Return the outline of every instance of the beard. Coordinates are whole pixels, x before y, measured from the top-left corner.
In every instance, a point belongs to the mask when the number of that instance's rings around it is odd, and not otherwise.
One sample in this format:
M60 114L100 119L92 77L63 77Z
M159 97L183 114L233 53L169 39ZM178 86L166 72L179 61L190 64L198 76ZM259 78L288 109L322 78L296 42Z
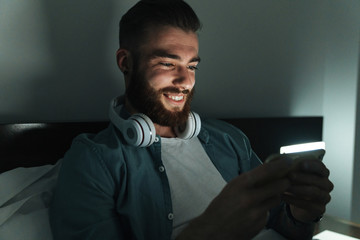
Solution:
M182 91L175 87L168 87L156 90L151 87L148 82L139 72L135 70L130 80L130 84L126 90L126 95L131 104L137 111L146 115L155 123L163 126L167 126L174 127L184 125L188 119L191 107L191 103L194 93L195 89ZM167 110L161 101L161 98L165 92L168 93L183 93L185 98L185 103L182 109L178 108L173 111Z

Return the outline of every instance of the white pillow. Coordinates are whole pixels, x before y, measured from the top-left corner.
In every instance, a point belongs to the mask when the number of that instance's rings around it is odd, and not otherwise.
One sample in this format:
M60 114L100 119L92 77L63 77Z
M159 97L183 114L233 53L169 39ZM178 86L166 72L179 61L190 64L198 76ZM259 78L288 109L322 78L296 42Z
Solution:
M53 190L55 186L61 162L60 160L56 165L48 165L30 168L19 168L0 174L0 240L51 240L52 238L48 217L48 208L53 194Z

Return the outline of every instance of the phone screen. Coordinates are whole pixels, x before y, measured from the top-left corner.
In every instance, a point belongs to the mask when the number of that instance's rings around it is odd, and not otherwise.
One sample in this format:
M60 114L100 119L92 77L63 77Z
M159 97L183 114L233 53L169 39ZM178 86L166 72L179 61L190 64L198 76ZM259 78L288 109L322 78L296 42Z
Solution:
M296 158L308 156L315 156L317 159L322 160L325 154L325 142L309 142L311 143L298 144L294 145L284 146L280 148L280 154L286 154L293 158Z
M295 160L296 159L302 157L314 157L321 161L322 161L325 154L325 143L323 142L312 142L308 143L298 144L294 145L284 146L280 148L280 154L273 154L268 157L265 161L265 162L269 162L273 160L278 158L280 155L284 154Z

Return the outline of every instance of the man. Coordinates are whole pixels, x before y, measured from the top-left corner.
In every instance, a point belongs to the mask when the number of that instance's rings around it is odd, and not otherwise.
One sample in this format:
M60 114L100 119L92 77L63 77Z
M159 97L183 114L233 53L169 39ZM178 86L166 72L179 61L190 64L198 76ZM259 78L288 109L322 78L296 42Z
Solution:
M248 140L241 131L221 121L201 119L201 130L196 115L190 111L190 103L194 92L195 74L199 60L197 31L200 27L199 20L191 8L182 0L144 0L139 2L124 15L120 23L120 48L117 52L117 63L125 78L126 89L125 100L110 110L116 112L116 116L108 128L96 135L84 134L75 139L71 148L65 155L50 213L50 218L54 239L251 239L265 228L271 228L288 238L295 239L311 239L315 223L325 211L325 206L330 200L329 192L334 188L328 178L329 172L322 162L312 159L304 159L295 167L287 157L279 157L270 163L262 164L250 147ZM154 137L146 147L133 146L126 140L136 135L132 127L124 127L135 116L139 116L132 124L145 120L146 125L153 125L148 138ZM194 116L199 133L185 139L178 137L189 124L190 116ZM143 127L138 134L145 131Z

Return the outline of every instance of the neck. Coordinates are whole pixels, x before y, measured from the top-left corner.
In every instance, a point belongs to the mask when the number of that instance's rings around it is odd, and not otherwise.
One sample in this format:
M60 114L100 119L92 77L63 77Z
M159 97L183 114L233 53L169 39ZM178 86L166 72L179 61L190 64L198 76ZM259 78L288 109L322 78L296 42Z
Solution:
M176 136L176 135L172 127L159 125L160 124L154 124L156 131L156 133L162 137L171 138L177 137Z
M125 101L125 107L126 109L131 115L137 113L137 112L130 102L127 98L126 96Z

